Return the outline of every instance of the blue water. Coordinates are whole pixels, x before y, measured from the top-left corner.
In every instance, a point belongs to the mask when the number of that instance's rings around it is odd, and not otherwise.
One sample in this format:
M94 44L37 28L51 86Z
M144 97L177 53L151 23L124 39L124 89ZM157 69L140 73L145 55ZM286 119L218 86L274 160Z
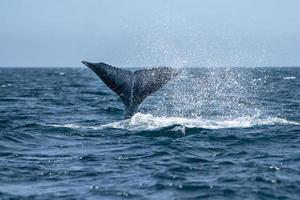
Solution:
M187 199L300 199L300 68L211 68L185 69L182 74L145 101L141 106L140 113L135 114L132 119L122 121L123 107L119 98L102 83L92 71L82 68L0 68L0 199Z

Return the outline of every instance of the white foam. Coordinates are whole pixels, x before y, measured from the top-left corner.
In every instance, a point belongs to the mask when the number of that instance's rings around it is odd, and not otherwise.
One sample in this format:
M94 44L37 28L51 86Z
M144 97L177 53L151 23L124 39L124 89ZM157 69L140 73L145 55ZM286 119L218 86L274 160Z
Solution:
M288 77L284 77L283 79L285 80L289 80L296 79L296 77L292 76Z
M227 120L217 119L211 120L213 119L193 118L169 117L157 117L150 115L152 114L147 114L137 113L130 119L111 123L100 127L107 128L113 128L133 130L154 130L154 129L166 127L174 125L180 125L189 128L200 128L211 129L234 128L246 128L255 126L266 125L273 125L277 124L288 125L288 124L293 125L300 125L300 123L296 122L288 121L288 120L276 117L270 117L263 119L257 119L254 117L241 117L233 119Z
M220 119L213 119L193 118L171 117L158 117L148 114L137 113L130 119L124 120L107 124L99 126L83 126L74 124L56 125L51 125L57 127L62 127L78 129L88 129L99 130L108 128L117 129L122 129L135 131L152 130L167 127L174 125L178 125L184 128L198 128L213 129L236 128L247 128L255 126L276 125L276 124L285 125L300 125L299 122L290 121L282 118L276 117L269 117L261 119L254 117L241 117L233 119L224 120Z
M99 128L99 126L84 126L76 124L65 124L61 125L57 124L47 124L47 126L60 127L65 128L80 129L91 129L98 130Z

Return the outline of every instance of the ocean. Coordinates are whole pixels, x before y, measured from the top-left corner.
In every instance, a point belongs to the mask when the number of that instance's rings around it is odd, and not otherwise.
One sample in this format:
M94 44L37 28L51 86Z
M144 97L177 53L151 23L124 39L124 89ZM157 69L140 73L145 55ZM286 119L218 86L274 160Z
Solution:
M281 67L241 68L237 67L209 68L189 68L182 70L181 74L143 102L140 107L140 112L135 114L131 119L123 120L123 106L121 101L90 69L83 68L0 68L0 199L184 199L300 199L300 67Z

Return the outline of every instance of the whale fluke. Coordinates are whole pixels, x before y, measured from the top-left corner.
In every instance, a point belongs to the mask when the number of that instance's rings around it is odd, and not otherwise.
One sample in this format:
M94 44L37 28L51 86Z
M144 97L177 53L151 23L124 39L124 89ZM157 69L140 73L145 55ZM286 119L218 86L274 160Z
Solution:
M103 63L93 63L82 61L83 65L84 64L96 73L101 80L112 90L119 95L122 101L125 106L124 119L129 118L138 111L139 106L147 96L151 95L178 74L178 70L168 67L161 67L148 69L144 69L138 70L134 72L127 70L111 66L107 64Z

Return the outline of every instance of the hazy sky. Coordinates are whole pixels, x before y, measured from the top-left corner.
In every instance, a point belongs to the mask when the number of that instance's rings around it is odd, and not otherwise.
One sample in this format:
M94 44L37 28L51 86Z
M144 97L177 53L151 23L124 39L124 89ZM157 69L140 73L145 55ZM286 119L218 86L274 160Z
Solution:
M80 60L99 62L106 62L117 66L126 67L153 66L161 65L176 66L224 66L228 65L241 66L300 65L300 0L294 0L146 0L0 0L0 66L61 66L69 67L81 66Z

